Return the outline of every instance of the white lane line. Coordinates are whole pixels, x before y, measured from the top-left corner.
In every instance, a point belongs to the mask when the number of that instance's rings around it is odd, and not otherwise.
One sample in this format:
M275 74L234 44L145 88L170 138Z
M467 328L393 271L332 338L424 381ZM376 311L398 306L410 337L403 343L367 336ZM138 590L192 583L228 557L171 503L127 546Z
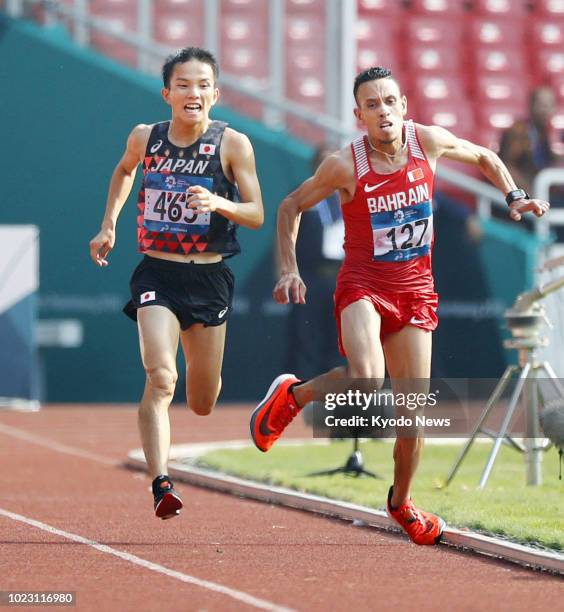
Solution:
M220 584L205 580L167 568L161 565L148 561L130 553L124 552L72 533L64 531L41 522L0 508L0 515L26 524L81 544L89 546L103 553L109 554L134 564L178 580L187 583L218 593L225 595L231 598L259 609L277 612L295 612L290 608L280 606L266 600L260 599L246 593L225 586Z
M67 454L72 455L91 460L108 465L115 466L120 465L120 462L82 449L58 443L38 435L2 424L0 424L0 433L31 443L48 448L48 449Z

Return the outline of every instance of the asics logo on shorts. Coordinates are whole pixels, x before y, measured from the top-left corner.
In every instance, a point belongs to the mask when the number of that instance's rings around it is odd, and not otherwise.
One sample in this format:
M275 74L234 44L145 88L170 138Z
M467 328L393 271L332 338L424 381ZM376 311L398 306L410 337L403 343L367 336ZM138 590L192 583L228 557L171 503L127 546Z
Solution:
M228 306L226 307L218 313L218 319L222 319L228 311L229 307Z

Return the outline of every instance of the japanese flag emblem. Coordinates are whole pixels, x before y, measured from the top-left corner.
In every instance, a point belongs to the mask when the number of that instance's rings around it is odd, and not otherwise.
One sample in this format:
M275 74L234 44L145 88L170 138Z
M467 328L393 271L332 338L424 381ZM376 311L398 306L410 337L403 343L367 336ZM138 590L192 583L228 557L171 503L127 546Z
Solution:
M156 291L149 291L142 294L141 293L140 299L140 303L142 304L149 301L153 301L156 299L155 292Z
M210 155L215 155L216 145L212 144L206 144L202 143L199 147L199 154Z

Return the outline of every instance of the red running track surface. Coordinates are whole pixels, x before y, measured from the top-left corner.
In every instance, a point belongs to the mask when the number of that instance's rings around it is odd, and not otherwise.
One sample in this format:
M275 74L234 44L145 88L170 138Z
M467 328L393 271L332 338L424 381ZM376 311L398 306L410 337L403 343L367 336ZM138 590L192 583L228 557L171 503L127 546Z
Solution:
M551 609L562 598L563 581L552 576L528 571L509 564L458 552L444 547L415 547L404 538L351 524L187 486L178 486L186 505L181 517L164 522L154 518L148 478L120 467L130 449L139 446L134 406L48 406L38 413L0 412L0 568L0 590L76 591L76 610L117 611L221 611L287 608L311 611L342 610L487 611L530 611ZM238 439L247 438L250 407L222 407L209 417L197 417L180 408L172 409L173 443ZM54 531L49 532L6 515L10 512L109 547L101 551ZM300 421L291 427L293 435L309 435ZM156 563L158 572L138 564ZM115 551L135 557L118 558ZM198 579L214 585L192 584ZM233 590L226 593L216 592L223 587Z

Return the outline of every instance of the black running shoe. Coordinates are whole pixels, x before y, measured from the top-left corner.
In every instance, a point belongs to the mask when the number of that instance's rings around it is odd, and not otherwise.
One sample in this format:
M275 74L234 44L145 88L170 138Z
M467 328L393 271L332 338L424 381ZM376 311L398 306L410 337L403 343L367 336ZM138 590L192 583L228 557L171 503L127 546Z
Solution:
M172 518L180 514L183 504L181 498L175 490L172 480L166 475L160 475L153 480L152 485L152 489L154 500L155 515L164 520Z

